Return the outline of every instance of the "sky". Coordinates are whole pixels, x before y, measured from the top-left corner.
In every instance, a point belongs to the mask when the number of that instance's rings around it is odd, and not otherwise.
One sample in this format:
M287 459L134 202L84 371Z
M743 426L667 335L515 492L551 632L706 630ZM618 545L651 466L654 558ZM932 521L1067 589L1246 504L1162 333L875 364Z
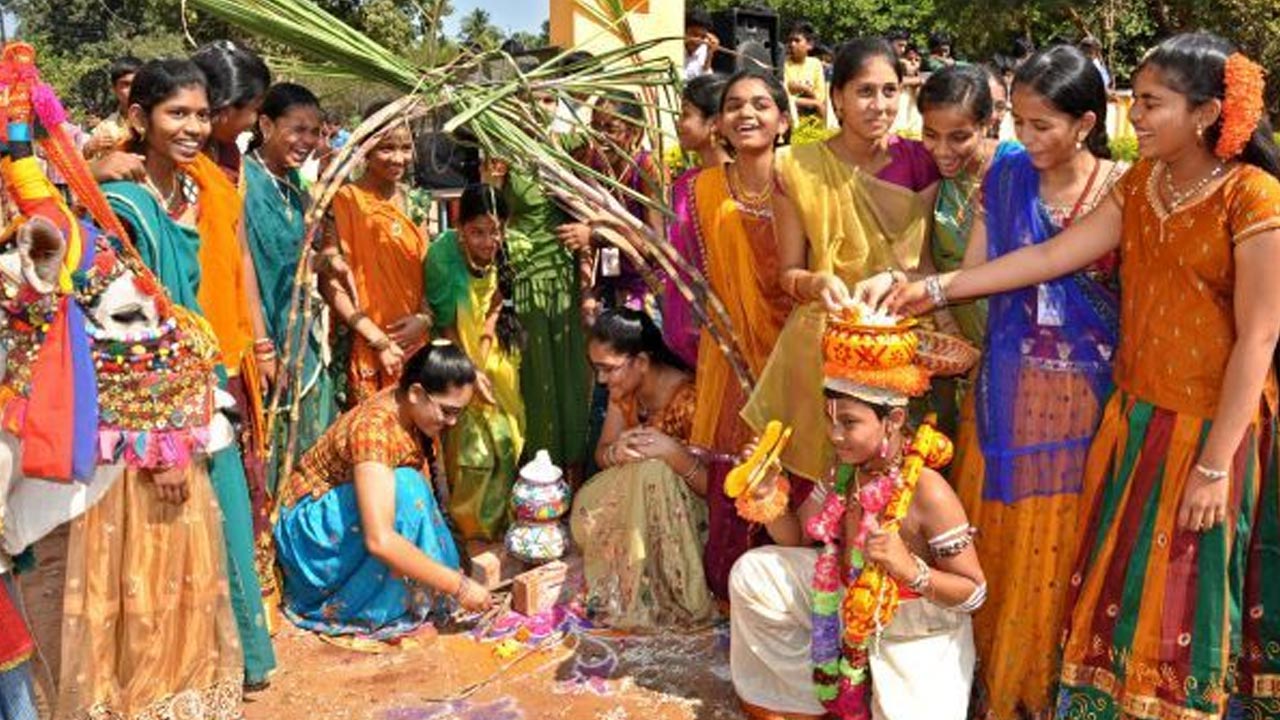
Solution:
M550 0L451 0L455 12L444 20L445 36L456 37L461 19L479 6L489 12L492 24L506 32L523 30L537 33L544 21L548 19Z

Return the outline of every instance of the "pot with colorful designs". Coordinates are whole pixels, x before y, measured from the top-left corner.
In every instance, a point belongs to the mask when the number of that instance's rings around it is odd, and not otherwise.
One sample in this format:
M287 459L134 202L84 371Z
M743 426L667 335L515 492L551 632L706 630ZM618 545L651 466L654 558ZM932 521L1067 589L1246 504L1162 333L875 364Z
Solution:
M553 464L546 450L538 450L533 461L522 468L511 494L515 521L506 534L506 548L512 555L529 562L543 562L556 559L564 555L568 542L568 535L560 519L570 510L571 490L560 469Z

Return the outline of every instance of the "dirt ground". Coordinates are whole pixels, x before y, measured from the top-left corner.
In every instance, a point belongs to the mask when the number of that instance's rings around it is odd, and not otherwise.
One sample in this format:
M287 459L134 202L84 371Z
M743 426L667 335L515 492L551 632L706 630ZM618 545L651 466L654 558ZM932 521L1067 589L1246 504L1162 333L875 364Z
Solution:
M727 720L740 718L729 680L727 627L724 623L700 632L646 636L613 634L582 627L573 616L540 618L538 623L527 623L510 614L486 630L487 640L478 639L470 627L444 628L438 636L417 638L407 646L373 654L336 646L280 620L275 642L279 666L268 689L247 697L245 720ZM59 626L65 533L58 533L38 545L39 567L22 581L23 594L45 665L36 671L46 687L57 675Z

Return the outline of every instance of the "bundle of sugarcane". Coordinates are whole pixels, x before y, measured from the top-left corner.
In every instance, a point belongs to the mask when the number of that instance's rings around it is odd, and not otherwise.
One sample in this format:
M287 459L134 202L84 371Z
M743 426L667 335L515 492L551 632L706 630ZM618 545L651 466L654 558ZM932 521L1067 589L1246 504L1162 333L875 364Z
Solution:
M312 246L333 197L371 149L397 124L449 112L448 132L464 131L489 154L530 170L543 180L546 190L579 219L590 223L656 285L655 264L689 303L696 318L724 352L745 390L754 382L736 340L732 321L699 270L683 259L667 241L629 212L623 202L634 202L669 216L663 200L647 196L583 161L547 133L548 118L538 114L529 99L542 93L571 106L582 96L631 101L633 88L640 88L646 113L653 117L676 106L669 96L665 104L658 101L660 93L672 93L679 81L669 60L643 57L662 40L638 43L569 63L567 52L527 70L504 52L463 53L446 65L420 69L306 0L189 0L192 4L256 34L294 48L322 63L314 68L317 73L355 76L384 83L408 94L362 123L313 189L305 241L289 310L289 337L304 336L311 323L313 289ZM290 342L283 359L291 382L291 419L298 416L303 344ZM573 128L589 144L618 153L624 150L584 123ZM290 472L297 434L291 428L284 473ZM283 394L279 387L273 394L273 422ZM609 10L615 20L626 15L621 5ZM656 120L645 129L656 130ZM489 79L506 73L504 80Z

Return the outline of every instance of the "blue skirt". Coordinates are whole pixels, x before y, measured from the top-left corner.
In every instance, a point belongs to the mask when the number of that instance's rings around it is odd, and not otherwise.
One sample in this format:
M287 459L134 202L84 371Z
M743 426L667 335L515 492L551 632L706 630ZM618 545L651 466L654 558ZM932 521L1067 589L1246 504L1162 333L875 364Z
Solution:
M282 509L274 531L277 547L277 560L284 577L284 613L301 628L329 635L356 635L384 641L408 634L431 620L434 613L442 616L453 609L453 599L404 578L396 577L386 565L366 551L354 484L337 486L319 498L305 497L292 507ZM454 570L459 567L459 554L434 497L429 481L417 470L402 468L395 470L396 496L394 530L433 560Z

